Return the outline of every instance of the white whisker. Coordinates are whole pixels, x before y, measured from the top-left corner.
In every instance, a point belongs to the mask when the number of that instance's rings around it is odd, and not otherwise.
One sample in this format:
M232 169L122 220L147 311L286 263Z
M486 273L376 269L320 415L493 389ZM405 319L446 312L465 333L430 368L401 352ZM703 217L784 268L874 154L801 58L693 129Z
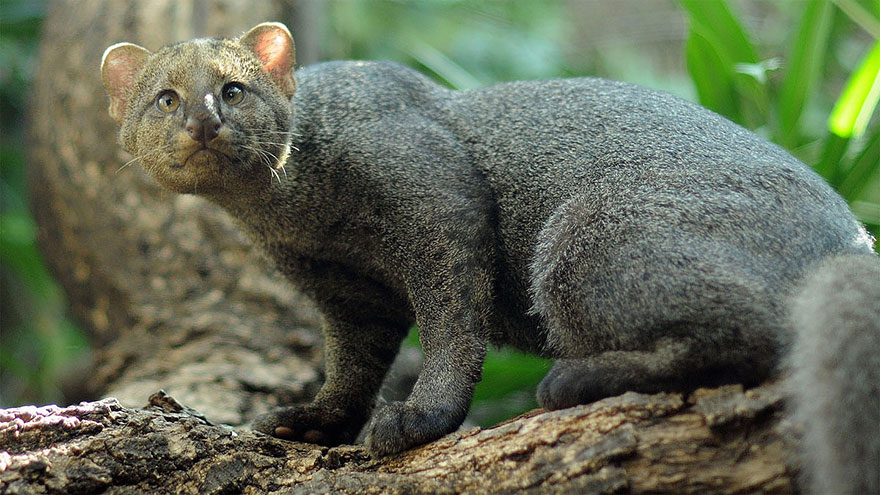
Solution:
M173 144L166 144L155 149L151 150L146 153L136 156L118 168L113 174L117 174L130 165L138 160L142 160L152 155L164 152L173 147Z

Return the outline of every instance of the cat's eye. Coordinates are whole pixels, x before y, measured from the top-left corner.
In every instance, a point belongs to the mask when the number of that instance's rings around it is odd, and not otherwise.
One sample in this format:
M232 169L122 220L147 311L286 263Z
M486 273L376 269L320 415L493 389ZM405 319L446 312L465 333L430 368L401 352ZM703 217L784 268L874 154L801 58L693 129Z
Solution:
M169 90L161 92L157 98L156 103L157 108L163 112L170 113L176 111L180 103L179 97L176 92Z
M239 103L243 100L245 94L244 89L241 84L233 82L225 85L222 89L221 95L225 103L231 105L235 105Z

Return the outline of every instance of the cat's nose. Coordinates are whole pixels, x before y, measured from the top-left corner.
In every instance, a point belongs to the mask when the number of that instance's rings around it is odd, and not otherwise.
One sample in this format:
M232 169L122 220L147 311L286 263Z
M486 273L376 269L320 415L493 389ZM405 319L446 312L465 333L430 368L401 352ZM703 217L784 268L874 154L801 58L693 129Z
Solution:
M188 117L186 123L186 129L189 135L192 139L205 145L218 136L222 124L219 118L215 114L211 114L204 118L193 116Z

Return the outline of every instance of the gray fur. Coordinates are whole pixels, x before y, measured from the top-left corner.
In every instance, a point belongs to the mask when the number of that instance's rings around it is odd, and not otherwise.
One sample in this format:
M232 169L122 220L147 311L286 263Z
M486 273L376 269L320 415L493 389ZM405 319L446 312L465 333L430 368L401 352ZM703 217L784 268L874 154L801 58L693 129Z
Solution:
M770 376L793 335L787 301L810 267L834 255L856 254L875 267L871 240L844 203L819 176L780 148L698 106L672 96L624 83L590 78L501 84L472 91L448 91L410 69L392 63L332 62L297 70L291 127L282 124L289 110L279 97L281 85L252 70L260 64L248 44L227 40L179 45L148 58L130 100L118 101L128 92L108 86L114 108L127 104L121 135L128 150L143 156L144 168L173 190L201 193L231 213L254 240L295 284L313 297L325 316L327 382L311 404L290 407L258 419L255 428L280 436L334 444L353 440L368 418L379 386L411 322L418 323L426 363L409 399L380 408L367 428L366 446L381 456L435 439L459 426L467 411L488 344L505 345L560 359L540 387L539 400L547 408L567 407L627 391L689 390L699 385L735 382L754 384ZM187 166L194 144L178 137L192 97L184 84L180 114L156 117L154 96L184 69L197 77L190 87L217 88L238 76L252 94L239 106L213 110L224 118L217 147L249 139L256 121L280 138L268 148L276 154L289 143L291 155L278 163L286 173L274 178L260 166L265 156L241 148L234 157L201 152L203 159ZM189 143L170 157L157 157L142 145L171 139ZM236 56L245 69L224 73L218 59L235 65ZM853 399L870 387L856 373Z
M813 495L829 494L852 495L880 493L880 351L880 266L875 258L850 256L826 260L805 282L792 304L792 317L800 332L788 360L792 375L789 382L795 418L806 427L804 442L808 482Z

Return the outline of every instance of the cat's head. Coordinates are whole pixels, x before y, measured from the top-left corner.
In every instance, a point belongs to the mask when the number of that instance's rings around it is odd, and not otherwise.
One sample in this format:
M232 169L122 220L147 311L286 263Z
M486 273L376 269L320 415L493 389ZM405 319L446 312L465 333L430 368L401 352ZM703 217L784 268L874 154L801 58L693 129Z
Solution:
M229 194L246 193L254 188L267 186L286 160L290 145L290 100L296 87L293 71L295 56L293 40L286 27L278 23L262 23L237 39L199 39L167 46L153 53L142 47L129 43L116 44L106 49L102 61L102 74L105 88L110 100L109 113L121 126L120 143L140 160L145 170L161 185L173 191L221 197Z

